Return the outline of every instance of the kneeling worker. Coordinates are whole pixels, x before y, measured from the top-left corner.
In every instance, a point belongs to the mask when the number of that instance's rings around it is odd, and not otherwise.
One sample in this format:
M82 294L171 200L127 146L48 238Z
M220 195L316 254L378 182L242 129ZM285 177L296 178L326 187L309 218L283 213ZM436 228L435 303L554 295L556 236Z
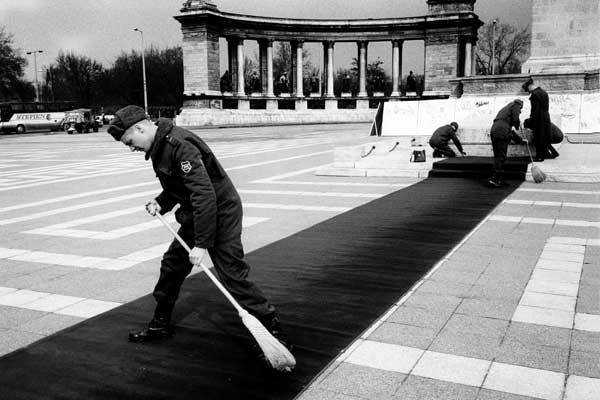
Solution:
M429 141L430 146L434 149L433 154L433 158L448 157L456 157L455 152L447 145L451 139L461 154L464 156L467 154L463 151L462 145L456 135L456 132L458 128L458 124L456 122L452 122L448 125L442 126L436 129Z
M132 150L145 152L145 160L150 160L163 189L159 195L146 204L146 211L152 215L163 214L173 209L176 204L181 205L174 214L180 225L179 234L192 250L189 254L177 240L173 241L162 258L159 278L153 293L157 303L152 320L143 329L129 333L129 340L135 342L145 342L164 338L172 334L171 317L182 284L194 265L199 264L208 252L213 262L214 267L222 283L243 308L260 320L273 336L289 348L290 343L282 331L276 311L258 287L248 279L249 265L245 259L241 240L242 226L242 205L239 195L227 174L211 150L204 141L191 132L173 125L169 119L160 118L156 124L147 118L145 110L137 106L129 105L116 112L108 131L116 140L121 142Z
M503 184L504 166L507 154L508 145L512 139L517 144L523 143L523 139L517 134L515 130L520 128L520 121L519 117L523 104L522 100L516 99L502 108L498 113L494 120L490 133L494 157L493 173L488 181L491 186L500 188Z

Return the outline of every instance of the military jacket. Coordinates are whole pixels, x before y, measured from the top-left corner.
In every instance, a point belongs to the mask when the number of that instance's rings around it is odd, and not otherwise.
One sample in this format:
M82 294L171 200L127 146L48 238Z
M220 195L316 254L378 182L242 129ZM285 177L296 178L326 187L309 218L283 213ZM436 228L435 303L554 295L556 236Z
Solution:
M219 236L226 236L228 232L241 232L241 218L229 218L228 215L241 213L241 201L237 192L226 172L205 142L190 131L174 126L169 119L160 119L154 141L148 156L152 161L153 168L164 190L155 198L161 208L161 214L170 211L176 204L180 204L181 212L192 215L195 235L195 246L203 248L213 247ZM232 221L240 226L231 226Z

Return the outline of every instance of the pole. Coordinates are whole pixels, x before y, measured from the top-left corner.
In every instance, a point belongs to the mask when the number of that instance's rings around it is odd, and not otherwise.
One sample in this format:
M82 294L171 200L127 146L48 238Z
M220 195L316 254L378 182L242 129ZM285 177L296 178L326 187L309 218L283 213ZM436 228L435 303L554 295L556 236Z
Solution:
M36 57L37 53L43 53L43 50L35 50L31 51L25 53L28 55L34 54L33 55L34 61L34 72L35 92L35 101L39 103L39 87L37 73L37 61Z
M141 36L142 56L143 81L144 103L144 108L147 115L148 113L148 107L147 92L146 79L145 58L145 48L144 44L143 31L135 27L134 31L140 32Z

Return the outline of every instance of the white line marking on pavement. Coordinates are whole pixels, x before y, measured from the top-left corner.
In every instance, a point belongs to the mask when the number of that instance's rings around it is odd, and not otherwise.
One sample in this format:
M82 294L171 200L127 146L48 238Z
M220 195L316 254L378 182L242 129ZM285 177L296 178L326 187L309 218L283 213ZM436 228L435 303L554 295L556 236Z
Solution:
M70 200L118 191L131 189L143 186L157 185L156 181L151 182L147 182L115 187L107 189L84 192L71 195L63 196L35 202L20 204L12 206L4 207L0 208L0 213L3 212L32 207L49 204ZM161 190L158 186L156 193L157 193Z
M30 214L23 216L0 220L0 226L5 225L32 220L62 213L108 204L141 197L151 196L157 194L157 190L151 190L153 191L148 191L114 197L106 199L70 206L42 212ZM131 210L143 211L143 206L142 205L127 209L127 210ZM66 227L65 224L71 224L69 223L57 224L60 227ZM134 212L135 211L125 212L122 215ZM115 212L123 212L122 210Z
M315 206L298 205L290 204L286 205L280 204L258 203L244 203L244 208L272 209L281 210L288 210L311 211L336 212L344 212L349 211L352 207L337 207Z
M526 188L519 188L515 191L520 192L531 192L552 193L573 194L592 195L596 195L600 194L600 191L593 191L571 190L549 189Z
M333 152L333 150L329 150L325 151L317 152L313 153L305 154L289 157L278 159L249 164L237 166L226 168L226 171L230 171L265 165L276 163L293 160L302 158L306 158Z
M585 208L600 208L600 204L588 203L564 202L537 201L531 200L506 200L503 202L507 204L524 205L541 206L562 207Z
M551 237L547 241L512 318L513 321L565 328L592 331L596 332L600 331L600 316L596 315L577 313L575 309L579 290L586 246L585 239L558 237Z
M495 215L490 218L490 221L508 222L525 223L540 224L559 225L568 226L591 227L596 227L600 228L600 221L571 220L556 219L548 218L539 218L521 217L501 215Z

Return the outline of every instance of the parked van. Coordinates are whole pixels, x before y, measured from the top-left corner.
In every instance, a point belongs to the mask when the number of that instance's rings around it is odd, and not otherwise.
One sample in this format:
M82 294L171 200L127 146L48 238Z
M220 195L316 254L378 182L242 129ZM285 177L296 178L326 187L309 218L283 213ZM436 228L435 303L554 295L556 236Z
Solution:
M45 112L41 113L14 113L8 121L0 122L0 133L6 133L15 132L21 134L31 131L35 131L48 130L53 131L61 129L63 120L65 116L65 112Z

